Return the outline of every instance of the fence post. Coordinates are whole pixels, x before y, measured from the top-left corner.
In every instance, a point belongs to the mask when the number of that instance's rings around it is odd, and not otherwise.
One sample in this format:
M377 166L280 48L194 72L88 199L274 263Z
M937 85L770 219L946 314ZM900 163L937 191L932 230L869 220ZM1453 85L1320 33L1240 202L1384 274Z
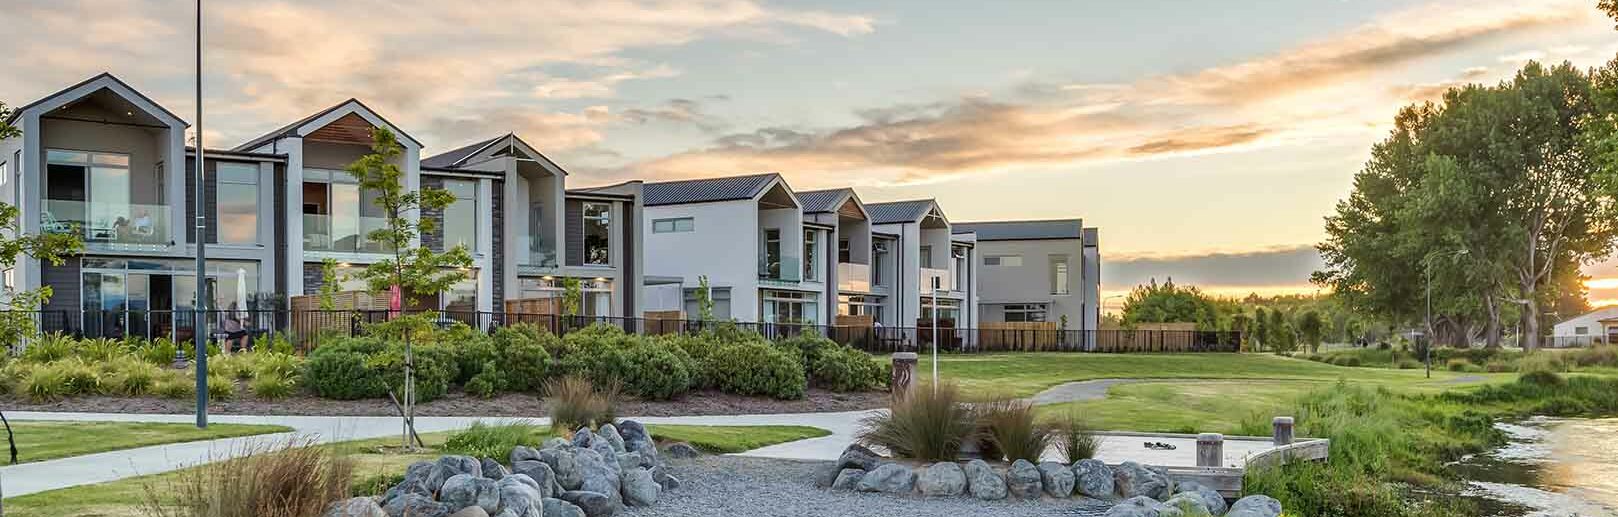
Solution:
M1201 433L1197 438L1196 461L1197 467L1220 467L1223 462L1223 435L1218 433Z
M907 397L913 383L914 375L918 362L918 355L914 352L897 352L892 355L892 375L890 387L892 395L895 399Z
M1283 416L1279 416L1274 418L1272 422L1273 432L1273 445L1278 446L1283 446L1292 444L1294 440L1294 421L1293 417Z

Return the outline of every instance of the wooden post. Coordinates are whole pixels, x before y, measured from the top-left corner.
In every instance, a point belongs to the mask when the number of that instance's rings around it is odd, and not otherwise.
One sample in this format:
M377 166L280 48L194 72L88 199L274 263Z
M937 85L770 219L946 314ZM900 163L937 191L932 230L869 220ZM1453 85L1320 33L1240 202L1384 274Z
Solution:
M1294 418L1285 416L1278 416L1273 419L1273 444L1276 446L1283 446L1292 444L1294 440Z
M1196 459L1198 467L1218 467L1223 465L1223 435L1218 433L1201 433L1197 439Z
M912 385L915 371L918 364L918 355L913 352L897 352L892 355L892 375L890 387L892 395L896 398L901 398L907 396Z

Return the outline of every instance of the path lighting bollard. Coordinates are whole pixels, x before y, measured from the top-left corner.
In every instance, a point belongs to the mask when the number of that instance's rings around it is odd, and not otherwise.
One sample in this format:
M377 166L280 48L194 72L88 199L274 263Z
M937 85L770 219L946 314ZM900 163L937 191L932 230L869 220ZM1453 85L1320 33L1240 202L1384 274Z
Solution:
M1197 467L1218 467L1222 465L1224 455L1223 450L1224 435L1217 433L1203 433L1198 435L1197 442L1196 457Z
M907 396L912 385L915 371L918 364L918 355L913 352L899 352L892 355L892 365L891 392L895 398L901 398Z
M1293 417L1281 416L1273 418L1273 444L1276 446L1283 446L1292 444L1294 440L1294 421Z

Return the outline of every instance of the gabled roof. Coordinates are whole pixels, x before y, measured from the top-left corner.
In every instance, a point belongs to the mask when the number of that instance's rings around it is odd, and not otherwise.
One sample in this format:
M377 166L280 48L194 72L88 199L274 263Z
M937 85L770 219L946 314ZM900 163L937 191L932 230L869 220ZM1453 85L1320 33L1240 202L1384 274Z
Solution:
M182 126L189 127L189 123L163 106L129 85L109 72L104 72L36 100L20 107L15 108L5 122L10 125L25 112L41 104L45 103L74 90L99 81L107 80L119 87L127 90L140 100L151 105L163 115L178 121Z
M776 172L750 175L650 183L644 184L643 201L644 206L652 206L751 199L757 196L781 178Z
M421 168L448 169L460 164L473 155L507 136L503 135L470 144L459 148L422 159Z
M976 233L978 241L1029 240L1060 239L1078 239L1082 238L1083 226L1081 218L1054 220L990 221L986 222L957 222L952 224L952 233Z
M384 123L392 127L397 135L421 147L423 143L406 133L396 125L391 123L364 103L355 98L350 98L292 123L248 141L232 149L236 151L248 151L281 137L294 135L298 129L319 118L352 104L359 109L371 114Z
M937 206L935 200L931 199L913 200L866 204L865 207L873 224L912 223L919 222L933 209Z
M470 165L484 162L498 155L488 155L486 151L503 149L509 145L516 152L528 155L530 159L537 162L561 175L565 175L569 173L512 132L506 134L466 145L459 148L426 158L421 161L421 168L425 170L454 171L463 169ZM490 158L473 160L481 156L490 156Z
M805 213L823 213L837 211L845 199L854 193L851 188L832 189L796 192Z

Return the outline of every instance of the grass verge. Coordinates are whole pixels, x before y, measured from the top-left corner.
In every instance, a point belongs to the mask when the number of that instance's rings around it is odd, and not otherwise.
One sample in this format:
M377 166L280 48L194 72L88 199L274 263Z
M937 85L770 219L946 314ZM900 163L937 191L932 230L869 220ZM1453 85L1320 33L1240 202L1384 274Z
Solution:
M33 462L155 445L227 438L292 431L289 427L269 425L213 424L206 429L200 429L190 424L129 422L12 421L11 425L17 445L19 463Z

